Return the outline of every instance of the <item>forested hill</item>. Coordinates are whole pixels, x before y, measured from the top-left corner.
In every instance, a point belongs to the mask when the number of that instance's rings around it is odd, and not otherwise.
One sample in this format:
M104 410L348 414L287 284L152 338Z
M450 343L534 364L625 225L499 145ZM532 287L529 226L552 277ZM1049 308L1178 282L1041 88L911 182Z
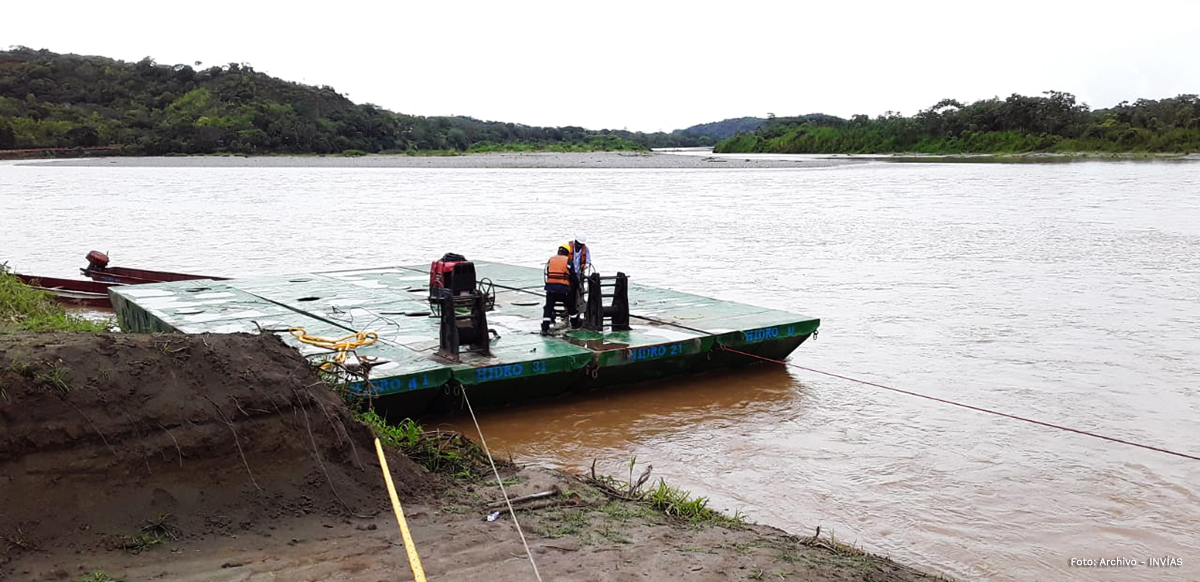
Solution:
M178 153L304 153L526 150L610 150L711 145L717 140L710 136L583 129L579 127L537 127L459 117L420 117L391 112L370 104L354 104L329 86L315 87L281 80L234 63L223 66L162 65L148 57L134 64L96 56L66 55L20 47L0 52L0 149L121 146L124 153L155 155Z
M971 153L1076 152L1200 152L1200 99L1194 94L1159 100L1139 99L1133 103L1124 102L1112 108L1092 110L1069 93L1050 91L1036 98L1015 94L1003 100L994 98L966 105L948 98L910 118L892 113L872 119L860 114L848 120L826 115L771 118L755 133L744 133L718 143L714 150L719 153L888 153L907 152L940 154Z
M715 141L725 139L744 132L753 132L759 129L767 120L763 118L751 117L742 117L695 125L682 130L677 130L672 134L701 138L711 138Z

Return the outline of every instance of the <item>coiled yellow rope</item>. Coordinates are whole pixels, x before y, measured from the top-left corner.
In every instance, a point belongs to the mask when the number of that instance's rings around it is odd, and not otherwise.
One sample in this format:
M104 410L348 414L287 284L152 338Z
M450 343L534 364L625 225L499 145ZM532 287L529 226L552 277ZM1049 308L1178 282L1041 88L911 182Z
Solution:
M360 332L342 337L336 340L308 335L306 329L302 327L290 327L288 332L299 341L303 343L336 351L333 362L339 365L344 365L347 353L360 347L372 345L379 339L376 332ZM326 370L327 363L321 368Z

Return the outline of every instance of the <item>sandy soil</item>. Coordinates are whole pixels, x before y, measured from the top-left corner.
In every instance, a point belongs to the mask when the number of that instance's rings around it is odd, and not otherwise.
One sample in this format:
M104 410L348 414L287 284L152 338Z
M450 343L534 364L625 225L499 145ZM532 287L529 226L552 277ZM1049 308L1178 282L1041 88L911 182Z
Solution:
M538 152L534 153L494 153L446 156L371 155L359 157L321 156L259 156L129 157L87 158L21 162L17 165L36 164L59 166L128 167L306 167L391 168L474 168L493 169L516 168L572 169L576 168L649 169L775 168L813 168L863 163L867 160L837 159L775 160L734 157L682 155L654 152L604 152L570 153Z
M382 480L370 430L355 421L337 396L316 378L303 358L272 336L28 334L0 338L0 580L76 580L97 571L119 580L200 580L379 581L409 578L409 567ZM635 502L615 500L579 478L555 472L507 466L502 475L511 497L552 490L558 494L520 506L517 515L543 580L660 580L679 577L701 581L762 579L902 581L928 579L924 574L882 558L762 526L691 525ZM533 567L508 514L490 522L484 518L501 495L495 480L469 483L431 474L394 451L388 459L428 580L534 580Z

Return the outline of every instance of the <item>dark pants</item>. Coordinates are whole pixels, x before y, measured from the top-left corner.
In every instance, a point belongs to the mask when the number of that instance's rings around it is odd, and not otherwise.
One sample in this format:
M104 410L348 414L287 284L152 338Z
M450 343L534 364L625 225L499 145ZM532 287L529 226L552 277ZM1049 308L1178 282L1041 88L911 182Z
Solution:
M570 275L570 294L572 301L575 305L577 310L579 309L583 299L582 280L572 271Z
M558 304L563 304L570 318L573 329L579 326L578 310L577 310L575 297L570 288L562 285L555 285L553 289L546 289L546 300L543 312L542 330L547 331L554 320L555 316L554 308Z

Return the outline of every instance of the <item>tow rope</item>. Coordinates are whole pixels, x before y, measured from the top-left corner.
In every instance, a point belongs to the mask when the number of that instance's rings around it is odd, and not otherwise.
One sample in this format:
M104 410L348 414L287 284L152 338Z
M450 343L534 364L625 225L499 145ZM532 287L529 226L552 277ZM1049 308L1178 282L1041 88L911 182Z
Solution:
M305 328L301 327L289 327L288 332L299 341L306 344L332 350L335 352L333 362L340 366L344 366L347 354L357 348L374 344L378 339L378 334L374 332L359 332L337 339L309 336ZM327 370L331 365L329 361L321 366L321 370Z
M1108 436L1024 417L927 395L841 375L794 364L786 361L769 358L723 346L718 347L722 350L755 358L765 361L783 365L840 379L956 406L1029 423L1109 441L1128 445L1194 460L1200 461L1200 457L1188 454Z

